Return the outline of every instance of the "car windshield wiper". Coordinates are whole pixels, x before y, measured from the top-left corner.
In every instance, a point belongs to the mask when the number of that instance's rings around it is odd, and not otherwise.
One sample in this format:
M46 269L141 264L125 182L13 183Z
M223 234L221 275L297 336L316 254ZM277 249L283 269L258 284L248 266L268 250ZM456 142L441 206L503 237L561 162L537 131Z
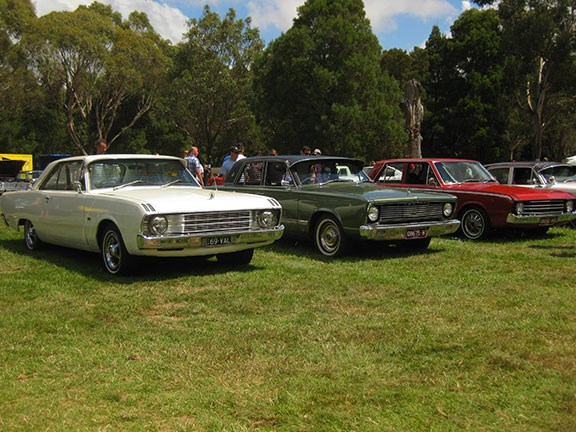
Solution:
M122 184L113 188L113 190L117 190L122 188L136 184L144 182L140 179L139 179L123 184Z
M162 188L164 188L168 187L177 183L183 182L183 180L181 179L178 179L174 180L162 185Z

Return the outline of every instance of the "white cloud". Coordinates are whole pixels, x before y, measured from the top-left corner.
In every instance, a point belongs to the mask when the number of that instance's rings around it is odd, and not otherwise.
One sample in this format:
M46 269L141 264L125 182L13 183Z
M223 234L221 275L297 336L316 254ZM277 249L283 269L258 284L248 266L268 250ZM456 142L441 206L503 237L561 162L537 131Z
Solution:
M305 3L300 0L252 0L247 3L248 14L252 17L252 24L262 30L270 28L275 28L283 32L289 29L292 25L293 20L297 15L297 8Z
M174 43L178 42L182 39L182 35L187 31L186 23L188 19L178 8L169 6L163 3L151 0L99 0L101 3L110 5L114 11L119 12L125 20L132 11L138 11L146 13L154 29L163 37L170 40ZM40 16L53 11L73 11L80 5L90 5L94 0L36 0L35 2L37 15Z
M398 15L414 16L423 20L436 19L441 17L458 15L458 11L446 0L415 0L409 1L387 0L365 0L365 7L367 15L370 20L374 31L379 32L396 30L397 26L395 19Z

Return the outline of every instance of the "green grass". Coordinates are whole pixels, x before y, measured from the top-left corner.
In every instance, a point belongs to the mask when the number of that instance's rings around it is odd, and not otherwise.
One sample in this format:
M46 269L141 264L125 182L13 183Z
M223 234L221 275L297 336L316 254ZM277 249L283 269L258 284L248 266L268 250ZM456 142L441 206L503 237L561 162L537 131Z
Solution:
M485 242L467 242L455 239L434 239L426 252L411 255L391 248L362 250L337 261L322 260L309 245L284 242L257 251L250 267L232 271L213 260L148 260L141 273L131 279L108 276L95 255L54 247L35 253L26 252L21 235L0 227L0 430L15 431L125 430L192 431L576 431L576 230L556 228L543 239L498 238Z

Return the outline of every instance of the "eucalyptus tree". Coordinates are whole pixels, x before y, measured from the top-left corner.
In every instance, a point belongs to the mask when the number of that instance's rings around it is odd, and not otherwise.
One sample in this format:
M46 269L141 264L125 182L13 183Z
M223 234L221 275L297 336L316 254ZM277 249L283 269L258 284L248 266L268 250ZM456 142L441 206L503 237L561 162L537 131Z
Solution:
M258 111L261 124L269 132L268 143L283 152L294 152L304 145L319 147L326 153L348 155L371 159L400 154L407 138L403 130L400 104L402 95L398 83L380 68L381 48L366 16L362 0L308 0L298 10L298 15L290 29L270 44L257 68L255 78L258 100Z
M200 19L191 19L188 24L190 29L184 36L184 41L177 46L173 69L170 77L171 87L166 103L170 105L170 116L177 125L188 136L189 144L200 148L204 160L210 163L218 163L220 158L232 144L242 144L252 150L258 141L258 136L252 106L253 97L252 82L252 67L255 60L261 54L264 45L257 29L251 27L251 19L237 19L235 11L231 8L222 19L206 5Z
M159 38L151 29L143 15L138 13L125 22L109 7L96 2L88 7L81 6L73 12L53 12L37 19L33 27L22 39L22 46L27 52L33 70L44 89L56 102L65 116L66 129L70 138L78 150L84 154L88 153L95 138L106 138L111 146L126 130L132 127L150 108L162 83L169 64L169 59ZM122 124L118 124L118 115L123 105L135 102L136 108L131 117ZM134 29L134 22L139 23L139 28Z
M29 71L25 56L22 55L17 42L21 39L22 35L36 18L33 6L29 0L0 0L0 91L2 95L0 99L0 141L5 152L30 152L34 144L34 132L27 120L34 109L41 105L41 97L38 86L33 76Z
M474 0L481 5L497 5L503 28L503 37L506 43L506 47L513 59L509 64L508 74L517 80L516 100L519 106L530 115L533 133L532 156L535 160L543 156L544 133L555 117L569 112L576 98L576 90L574 84L576 80L576 66L575 62L576 46L576 1L570 0Z

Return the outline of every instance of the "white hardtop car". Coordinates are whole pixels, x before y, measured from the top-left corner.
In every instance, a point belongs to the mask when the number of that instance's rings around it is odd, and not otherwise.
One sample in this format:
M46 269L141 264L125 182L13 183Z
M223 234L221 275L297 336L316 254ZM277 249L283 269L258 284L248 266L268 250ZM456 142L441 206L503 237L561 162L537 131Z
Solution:
M46 243L100 253L106 270L113 274L124 274L133 270L136 256L178 257L187 256L217 256L219 262L229 264L248 264L252 258L254 248L271 244L282 236L284 228L281 224L281 205L272 198L245 194L203 189L187 169L185 160L169 156L106 154L102 155L70 157L52 162L29 190L9 192L0 196L0 214L7 225L15 229L23 227L26 246L33 250Z

